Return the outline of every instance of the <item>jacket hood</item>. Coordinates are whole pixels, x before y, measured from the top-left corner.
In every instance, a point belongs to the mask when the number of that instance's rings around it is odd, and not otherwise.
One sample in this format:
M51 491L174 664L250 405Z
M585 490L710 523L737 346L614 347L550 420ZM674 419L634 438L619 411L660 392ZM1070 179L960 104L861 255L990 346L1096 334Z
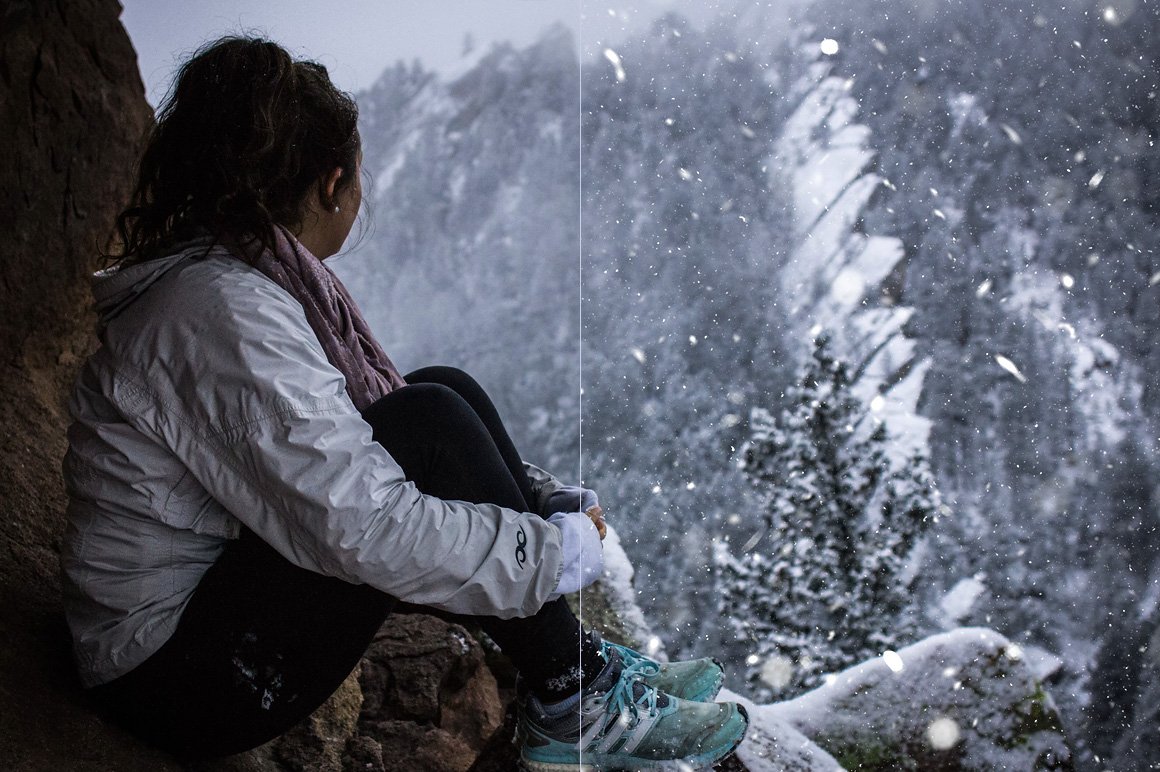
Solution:
M124 267L118 266L96 272L91 279L91 287L101 327L105 326L175 266L187 258L195 256L206 256L216 243L212 236L205 236L178 245L171 254Z

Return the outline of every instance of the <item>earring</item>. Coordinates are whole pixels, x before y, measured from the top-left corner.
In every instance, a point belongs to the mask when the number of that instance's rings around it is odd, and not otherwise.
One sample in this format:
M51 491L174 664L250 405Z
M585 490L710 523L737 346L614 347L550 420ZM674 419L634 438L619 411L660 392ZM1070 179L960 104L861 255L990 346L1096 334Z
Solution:
M339 206L335 206L334 208L334 212L337 213L341 212L340 211L340 207Z

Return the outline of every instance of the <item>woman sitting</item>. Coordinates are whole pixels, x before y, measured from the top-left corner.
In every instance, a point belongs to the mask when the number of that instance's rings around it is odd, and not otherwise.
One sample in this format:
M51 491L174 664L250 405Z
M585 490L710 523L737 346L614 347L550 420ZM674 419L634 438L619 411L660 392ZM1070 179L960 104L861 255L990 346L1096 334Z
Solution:
M402 376L379 346L349 295L323 261L341 248L360 208L360 143L355 102L332 85L325 69L264 40L228 38L206 47L183 66L146 147L133 200L118 220L122 248L113 267L94 278L101 346L84 366L74 392L65 474L71 500L62 557L67 612L82 679L111 716L146 739L184 757L211 757L243 751L275 737L316 709L351 672L397 599L475 618L521 672L522 759L531 769L640 766L675 758L706 765L730 753L745 733L747 718L735 704L711 702L722 684L721 667L710 659L663 665L583 630L561 596L591 583L601 573L603 520L593 492L571 487L522 462L489 398L471 378L452 368L427 368Z

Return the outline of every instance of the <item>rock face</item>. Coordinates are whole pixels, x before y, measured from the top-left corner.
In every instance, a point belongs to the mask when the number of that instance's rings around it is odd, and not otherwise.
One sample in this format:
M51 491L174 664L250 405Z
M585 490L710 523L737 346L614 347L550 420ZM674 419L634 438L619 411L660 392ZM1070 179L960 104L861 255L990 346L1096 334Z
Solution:
M396 615L383 626L363 661L361 678L364 700L358 726L360 747L371 747L380 745L383 765L358 768L372 770L466 770L471 766L483 744L502 721L503 711L495 678L484 665L484 653L479 643L462 627L423 615Z
M0 614L5 632L0 644L0 759L12 769L175 769L105 726L85 710L75 684L58 600L55 545L63 510L59 465L64 449L64 395L78 362L91 346L91 321L86 280L111 229L118 206L127 199L140 141L151 121L133 50L118 18L121 9L115 0L72 0L57 2L8 0L0 4L0 223L0 418L0 501Z
M248 753L193 768L198 772L461 772L469 768L502 721L504 711L496 681L486 664L484 650L474 635L462 626L425 614L403 613L392 615L379 632L357 670L325 705L284 736Z

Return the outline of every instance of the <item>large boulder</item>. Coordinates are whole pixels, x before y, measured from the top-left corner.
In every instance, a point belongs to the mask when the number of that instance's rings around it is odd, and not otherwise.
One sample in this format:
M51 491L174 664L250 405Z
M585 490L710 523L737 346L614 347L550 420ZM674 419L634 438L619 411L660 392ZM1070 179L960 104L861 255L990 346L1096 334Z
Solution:
M772 772L793 769L834 770L831 759L810 768L786 764L777 754L766 753L767 738L791 738L798 733L830 754L843 768L867 772L1028 770L1073 770L1071 752L1052 699L1037 682L1020 649L995 632L985 629L967 628L930 637L900 651L861 664L838 674L826 685L793 700L764 706L749 705L755 724L738 754L751 772Z
M74 677L58 597L56 546L65 505L59 470L65 439L64 397L80 360L92 346L87 280L110 233L117 208L127 200L140 143L151 120L132 47L118 19L121 8L115 0L73 0L58 2L8 0L0 4L0 159L0 307L0 457L0 616L5 630L0 642L0 758L7 769L177 769L172 763L100 722L84 705Z

